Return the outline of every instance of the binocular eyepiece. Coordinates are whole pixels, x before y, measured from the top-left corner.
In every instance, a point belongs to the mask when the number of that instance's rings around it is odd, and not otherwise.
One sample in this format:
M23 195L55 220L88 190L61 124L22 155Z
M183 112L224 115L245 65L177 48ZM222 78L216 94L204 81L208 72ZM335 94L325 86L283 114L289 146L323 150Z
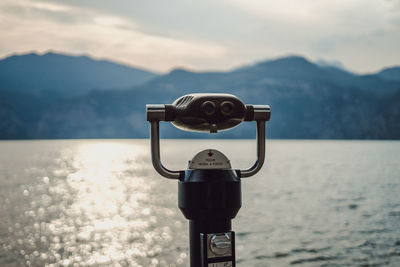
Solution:
M161 121L170 121L176 127L182 130L200 132L208 132L215 133L219 131L233 128L243 121L255 121L259 120L268 121L270 117L270 107L266 105L245 105L240 99L233 95L229 94L191 94L180 97L171 104L159 105L147 105L147 120L150 121L156 120Z

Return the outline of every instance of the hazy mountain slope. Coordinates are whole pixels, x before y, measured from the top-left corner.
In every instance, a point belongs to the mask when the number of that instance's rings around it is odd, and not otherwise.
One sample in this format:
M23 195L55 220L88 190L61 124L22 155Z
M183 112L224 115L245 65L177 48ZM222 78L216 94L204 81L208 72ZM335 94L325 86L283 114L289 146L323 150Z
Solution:
M44 91L63 96L70 96L83 95L94 89L116 89L130 87L143 83L155 77L155 73L110 62L101 60L95 60L85 56L71 56L52 53L48 53L43 55L29 54L18 56L11 56L0 61L0 91L25 92L31 92Z
M272 109L272 119L268 124L267 137L283 138L382 139L400 139L400 82L385 80L377 74L365 76L347 72L334 67L321 67L300 57L289 57L270 61L266 61L229 72L191 72L187 70L178 69L127 90L109 91L94 91L84 96L68 99L59 99L47 100L46 108L41 110L34 118L24 119L22 108L17 109L20 113L16 115L9 110L6 116L15 117L14 129L27 129L25 125L32 125L28 132L29 138L124 138L147 137L150 128L145 120L145 103L170 103L181 95L194 92L214 92L233 93L247 103L254 104L270 104ZM215 135L200 134L190 135L169 126L163 126L161 134L165 137L227 137L254 138L254 125L250 127L241 126L234 130ZM44 99L40 95L37 99ZM16 107L21 105L15 102Z
M400 67L389 67L391 68L387 68L379 72L378 75L383 78L388 80L399 81L400 81Z

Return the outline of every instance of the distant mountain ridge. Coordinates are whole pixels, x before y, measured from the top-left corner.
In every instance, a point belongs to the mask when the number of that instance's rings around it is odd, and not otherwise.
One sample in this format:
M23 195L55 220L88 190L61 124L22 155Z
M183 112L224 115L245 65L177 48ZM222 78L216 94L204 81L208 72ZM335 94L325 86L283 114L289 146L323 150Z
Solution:
M0 139L51 138L139 138L148 137L148 124L145 120L145 103L170 103L181 95L197 92L218 92L235 94L246 103L257 104L270 104L272 111L271 120L268 124L267 136L273 138L330 139L400 139L400 82L397 75L397 68L390 68L374 74L363 75L355 74L333 66L321 66L299 56L291 56L261 62L226 72L194 72L182 69L176 69L164 75L154 75L145 82L137 83L124 90L87 90L87 94L51 97L49 93L38 93L34 90L6 91L0 81ZM172 138L254 138L254 128L241 126L236 129L214 135L184 133L166 124L161 132L163 137Z
M96 89L117 89L131 87L145 82L157 76L155 73L137 68L130 67L105 60L97 60L84 56L74 56L58 54L51 52L40 55L34 53L22 55L16 55L8 57L0 61L0 90L6 90L14 92L25 92L44 91L65 96L74 96L85 95L90 91Z
M397 67L392 67L386 68L378 73L378 75L384 79L396 81L400 81L400 68L399 66Z

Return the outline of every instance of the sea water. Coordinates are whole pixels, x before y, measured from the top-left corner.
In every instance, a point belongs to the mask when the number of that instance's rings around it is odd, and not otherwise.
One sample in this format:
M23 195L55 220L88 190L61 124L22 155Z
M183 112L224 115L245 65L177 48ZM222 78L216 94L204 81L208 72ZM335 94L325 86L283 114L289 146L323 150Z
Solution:
M163 178L154 171L150 161L148 140L57 140L53 141L0 141L0 266L188 266L188 224L177 207L177 181ZM392 141L284 141L267 141L267 154L265 167L256 176L242 180L242 207L233 223L233 230L237 233L236 250L238 266L400 266L400 142ZM256 154L255 142L251 140L162 140L162 160L169 169L185 169L190 158L203 149L216 148L230 157L234 169L246 168L252 165Z

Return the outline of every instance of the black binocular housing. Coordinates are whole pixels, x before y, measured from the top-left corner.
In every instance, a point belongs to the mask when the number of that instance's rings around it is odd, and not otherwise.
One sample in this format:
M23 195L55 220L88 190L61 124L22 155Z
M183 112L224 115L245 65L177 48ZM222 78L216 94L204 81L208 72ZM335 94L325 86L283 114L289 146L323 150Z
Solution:
M185 131L206 132L216 133L216 132L233 128L243 121L255 121L259 120L268 121L270 116L269 106L245 105L240 99L233 95L227 94L191 94L180 97L171 104L159 105L148 105L147 121L151 121L157 119L161 121L168 121L178 128ZM164 109L164 117L160 117L161 113L153 112L152 111Z

